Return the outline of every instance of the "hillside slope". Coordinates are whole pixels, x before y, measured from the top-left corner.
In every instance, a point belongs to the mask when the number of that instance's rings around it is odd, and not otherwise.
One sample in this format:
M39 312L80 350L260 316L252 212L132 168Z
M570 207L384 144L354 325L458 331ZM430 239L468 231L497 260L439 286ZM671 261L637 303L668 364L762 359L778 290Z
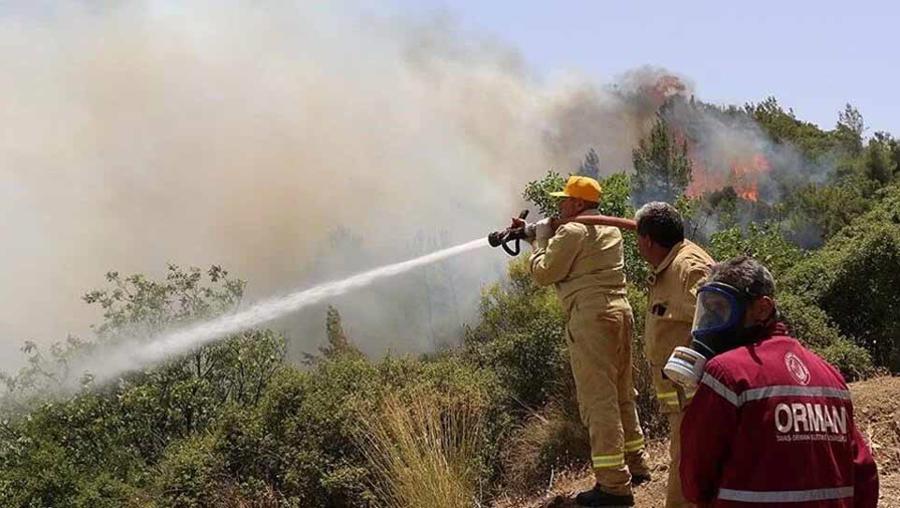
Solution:
M900 508L900 377L880 377L851 384L851 390L853 394L857 425L869 441L876 457L881 481L881 494L879 508ZM593 479L588 471L572 471L561 474L553 480L551 486L542 497L521 499L510 496L497 502L494 508L564 508L577 506L571 500L574 494L591 486ZM636 506L642 508L663 508L665 498L665 481L667 465L667 441L651 443L648 449L654 480L636 490Z

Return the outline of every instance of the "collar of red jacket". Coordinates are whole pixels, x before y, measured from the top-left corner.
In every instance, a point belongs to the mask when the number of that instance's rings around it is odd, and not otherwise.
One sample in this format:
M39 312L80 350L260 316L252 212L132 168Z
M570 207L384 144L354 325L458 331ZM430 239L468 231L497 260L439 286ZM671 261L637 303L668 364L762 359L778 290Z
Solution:
M766 331L767 332L763 340L773 337L782 336L789 336L789 330L786 324L780 321L775 321L770 325Z

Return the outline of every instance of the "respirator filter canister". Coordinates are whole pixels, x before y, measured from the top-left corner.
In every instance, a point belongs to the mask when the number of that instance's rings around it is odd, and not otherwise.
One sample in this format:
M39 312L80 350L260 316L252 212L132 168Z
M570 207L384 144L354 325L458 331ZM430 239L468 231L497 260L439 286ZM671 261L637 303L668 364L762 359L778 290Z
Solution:
M699 289L692 330L693 341L689 347L680 346L676 347L663 369L665 376L685 389L686 393L693 393L701 379L705 365L709 359L720 353L731 349L740 328L749 298L747 294L727 284L712 281Z

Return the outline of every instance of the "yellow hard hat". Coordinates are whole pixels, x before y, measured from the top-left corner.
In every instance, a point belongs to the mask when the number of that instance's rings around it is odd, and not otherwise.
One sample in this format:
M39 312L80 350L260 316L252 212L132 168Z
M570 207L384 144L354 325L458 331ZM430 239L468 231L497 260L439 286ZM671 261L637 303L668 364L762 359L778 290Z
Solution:
M592 178L583 176L570 176L563 191L557 192L551 192L550 195L558 197L569 197L576 198L595 203L599 203L602 191L602 189L598 181Z

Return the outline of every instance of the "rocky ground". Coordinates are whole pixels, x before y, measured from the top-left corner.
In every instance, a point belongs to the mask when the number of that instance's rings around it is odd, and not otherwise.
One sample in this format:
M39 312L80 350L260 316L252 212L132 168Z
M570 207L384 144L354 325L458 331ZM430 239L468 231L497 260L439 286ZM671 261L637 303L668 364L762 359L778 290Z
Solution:
M880 475L880 508L900 508L900 377L880 377L851 385L854 401L856 422L861 431L868 439L876 457ZM495 504L495 508L564 508L577 506L572 500L574 494L591 486L593 481L589 470L563 472L553 478L543 495L528 498L504 497ZM660 508L664 506L665 496L665 480L667 473L667 441L650 442L648 449L654 480L636 489L635 496L636 508Z

